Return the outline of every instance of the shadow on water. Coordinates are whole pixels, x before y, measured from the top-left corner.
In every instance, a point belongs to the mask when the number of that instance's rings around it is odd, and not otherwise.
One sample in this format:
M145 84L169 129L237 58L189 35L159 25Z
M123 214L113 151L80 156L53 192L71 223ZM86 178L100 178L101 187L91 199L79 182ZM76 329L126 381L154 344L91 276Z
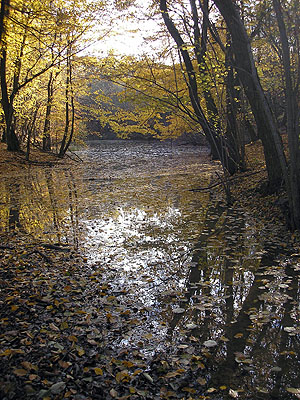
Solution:
M242 208L226 208L222 202L207 193L193 193L187 189L199 186L207 186L216 167L210 164L203 149L155 143L97 142L78 152L84 163L69 169L58 168L25 171L23 176L4 178L0 184L0 225L2 232L21 231L43 242L66 243L78 248L86 257L89 271L101 270L104 282L110 282L111 300L101 299L105 310L111 301L116 303L118 312L128 316L127 325L117 322L115 327L105 333L104 344L118 350L125 346L137 348L150 359L161 350L182 367L188 367L192 363L198 378L197 395L213 399L242 398L296 398L288 389L299 388L299 265L298 258L285 255L279 239L273 240L258 222ZM111 316L118 322L118 314Z
M212 399L239 398L261 399L291 398L300 381L299 362L299 288L298 277L299 267L284 255L284 248L277 244L277 248L267 240L257 243L255 236L256 232L251 230L247 216L240 210L225 207L213 201L213 205L207 208L205 228L200 235L199 242L194 250L186 287L185 297L174 311L174 315L169 324L168 334L171 341L180 332L186 332L183 342L194 344L195 354L200 354L207 367L204 373L205 377L202 381L204 395L210 393Z

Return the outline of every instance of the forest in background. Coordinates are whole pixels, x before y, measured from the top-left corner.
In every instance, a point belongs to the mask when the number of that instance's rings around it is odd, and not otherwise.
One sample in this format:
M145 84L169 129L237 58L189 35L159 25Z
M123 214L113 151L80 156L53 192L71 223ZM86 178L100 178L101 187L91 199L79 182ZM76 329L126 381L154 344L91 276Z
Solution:
M1 53L0 65L2 138L10 151L26 150L29 160L31 145L39 146L46 151L55 151L60 157L64 156L72 142L79 142L90 132L111 132L122 138L143 135L160 139L176 138L187 134L195 142L204 140L210 146L213 158L220 160L224 174L223 180L230 199L227 177L237 172L247 170L244 145L251 141L261 140L263 146L270 192L280 189L284 190L289 211L289 224L292 229L300 228L299 103L300 63L299 50L299 9L297 0L232 1L186 0L155 0L148 3L148 7L143 7L136 1L44 1L2 0L0 13ZM100 44L116 33L118 21L153 21L154 34L144 40L153 50L138 56L110 54L101 57L87 55L88 37L99 38ZM282 133L288 137L288 147L283 146Z

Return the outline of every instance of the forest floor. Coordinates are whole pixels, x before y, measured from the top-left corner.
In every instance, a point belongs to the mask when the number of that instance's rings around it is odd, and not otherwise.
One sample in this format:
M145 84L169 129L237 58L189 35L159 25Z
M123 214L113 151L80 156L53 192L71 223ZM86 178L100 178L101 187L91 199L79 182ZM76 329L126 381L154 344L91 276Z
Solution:
M209 357L204 361L190 353L189 367L182 368L178 359L169 360L164 354L157 354L150 362L138 348L132 350L124 348L116 354L114 349L105 346L105 332L110 329L119 335L118 328L112 316L115 309L120 309L116 293L111 291L109 282L104 281L100 270L94 272L83 268L86 259L67 246L49 244L31 240L27 235L15 232L9 234L2 231L0 250L0 399L73 399L77 400L116 399L222 399L227 397L216 396L213 389L208 387L205 395L197 396L197 389L205 386L204 365L214 362ZM295 251L299 240L298 234L291 235L286 229L284 219L276 203L276 195L263 195L259 189L266 178L261 148L257 143L247 146L248 171L235 176L232 181L232 193L235 200L247 207L259 218L263 218L279 232L285 245ZM1 144L0 151L0 176L25 168L39 168L66 161L35 150L31 153L31 162L26 162L24 154L8 153ZM120 317L124 323L130 323L132 316L129 310L121 310ZM227 392L229 398L237 398L239 394L234 390ZM222 195L221 184L215 188ZM220 387L220 391L225 391L227 387ZM100 301L95 301L96 294Z

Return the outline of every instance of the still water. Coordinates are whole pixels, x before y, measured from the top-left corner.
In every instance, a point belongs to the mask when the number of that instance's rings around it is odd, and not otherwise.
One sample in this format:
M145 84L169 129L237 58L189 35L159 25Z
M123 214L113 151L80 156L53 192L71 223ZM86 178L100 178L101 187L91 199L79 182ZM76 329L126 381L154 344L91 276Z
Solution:
M109 283L111 292L123 310L136 310L136 318L118 335L117 324L112 332L107 332L106 343L116 348L138 346L149 359L160 351L187 363L191 356L199 354L207 359L206 381L211 389L222 387L236 387L229 395L233 398L300 398L296 390L299 386L299 264L298 257L280 256L280 239L252 217L250 212L237 206L226 209L223 201L208 191L194 192L190 189L208 186L219 166L211 162L205 148L189 146L176 146L169 143L117 142L98 141L89 143L87 147L75 152L84 161L70 167L26 170L20 175L7 174L1 182L0 213L0 230L5 231L17 230L47 243L66 243L80 251L86 258L87 268L93 271L102 270L105 281ZM226 398L216 392L214 399Z

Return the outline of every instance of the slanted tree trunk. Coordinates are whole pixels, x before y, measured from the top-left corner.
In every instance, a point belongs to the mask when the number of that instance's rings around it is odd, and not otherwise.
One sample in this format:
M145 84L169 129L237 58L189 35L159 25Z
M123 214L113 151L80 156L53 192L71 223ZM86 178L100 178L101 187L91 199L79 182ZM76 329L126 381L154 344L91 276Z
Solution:
M232 45L235 58L235 67L246 94L256 121L259 137L261 138L263 145L270 190L276 190L281 186L283 178L287 184L287 164L283 149L281 138L277 130L275 122L271 111L260 83L254 61L249 38L243 23L236 7L232 0L213 0L224 19L226 23L232 39Z
M70 121L69 114L69 73L67 73L66 83L65 102L65 124L64 133L61 144L59 153L59 157L63 158L65 154L66 150L65 150L67 138L69 130L69 125ZM69 62L67 59L67 63ZM68 69L68 64L67 67Z
M202 128L206 138L211 148L213 155L216 155L225 169L228 169L228 154L224 137L219 135L214 125L214 122L210 122L206 116L201 106L198 92L198 88L196 74L191 58L184 42L178 30L169 15L166 0L160 0L160 8L164 22L170 34L176 43L185 65L187 76L187 84L189 92L189 95L194 112ZM200 35L195 31L196 37ZM192 4L195 3L191 1Z
M65 104L65 126L64 133L59 152L59 157L63 158L71 143L73 138L75 121L75 114L74 97L72 75L72 69L71 42L68 49L67 64L67 76L66 81ZM71 113L71 130L70 127L70 111ZM69 109L71 105L71 110Z

